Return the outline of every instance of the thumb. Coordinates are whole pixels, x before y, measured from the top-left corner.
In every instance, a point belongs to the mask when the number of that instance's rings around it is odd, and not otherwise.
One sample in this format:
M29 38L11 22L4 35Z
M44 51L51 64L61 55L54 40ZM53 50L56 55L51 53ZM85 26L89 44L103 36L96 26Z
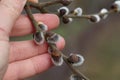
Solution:
M8 33L11 31L12 27L14 24L16 20L22 11L23 8L27 0L1 0L0 3L0 19L1 17L0 22L0 29L1 29L7 32Z
M14 24L16 20L20 14L26 2L26 0L0 0L0 80L1 80L1 79L3 76L7 67L7 65L9 54L10 45L9 44L9 34L12 28L12 27Z

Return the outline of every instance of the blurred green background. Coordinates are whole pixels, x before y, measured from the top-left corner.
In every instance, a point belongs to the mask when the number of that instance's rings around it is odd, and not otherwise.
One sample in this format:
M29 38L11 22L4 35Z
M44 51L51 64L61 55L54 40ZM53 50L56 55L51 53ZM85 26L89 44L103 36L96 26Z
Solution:
M112 14L105 20L103 20L99 23L93 24L88 22L90 21L83 19L75 19L73 23L65 25L66 24L60 24L59 28L55 30L54 31L60 34L64 37L66 41L66 45L63 51L66 55L67 55L73 52L82 54L85 58L85 63L78 69L87 76L91 80L120 80L120 14ZM85 14L95 13L100 11L100 9L105 8L109 9L114 0L76 0L73 4L69 6L70 9L74 9L75 7L79 7L83 8ZM66 65L64 65L60 67L54 67L43 73L27 79L25 80L69 80L68 77L69 77L71 73ZM54 11L61 5L54 7L56 6L49 7L50 10ZM40 0L41 2L44 0ZM49 0L45 0L43 1L47 1ZM28 39L28 37L25 38Z

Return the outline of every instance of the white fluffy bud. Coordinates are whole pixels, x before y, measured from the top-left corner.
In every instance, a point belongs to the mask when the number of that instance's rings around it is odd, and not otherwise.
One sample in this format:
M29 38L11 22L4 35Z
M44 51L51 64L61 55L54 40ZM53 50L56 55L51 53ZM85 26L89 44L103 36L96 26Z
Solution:
M112 7L114 10L115 8L117 12L120 12L120 0L117 0L113 3Z
M90 19L90 21L96 23L100 22L101 19L99 15L95 14L97 15L92 15Z
M81 16L83 12L82 8L79 7L74 10L74 15Z
M69 58L66 60L73 66L81 66L84 62L84 57L79 54L72 54L74 53L70 54Z
M37 32L33 34L33 38L35 43L39 45L43 44L45 42L44 33L42 32Z
M62 7L58 9L58 14L59 12L60 16L68 15L70 11L69 10L67 7Z
M48 26L42 22L38 22L38 27L41 29L39 30L46 31L48 30Z
M108 10L104 8L102 9L101 9L100 13L104 15L100 15L101 19L106 19L108 16L108 14L104 14L108 12Z

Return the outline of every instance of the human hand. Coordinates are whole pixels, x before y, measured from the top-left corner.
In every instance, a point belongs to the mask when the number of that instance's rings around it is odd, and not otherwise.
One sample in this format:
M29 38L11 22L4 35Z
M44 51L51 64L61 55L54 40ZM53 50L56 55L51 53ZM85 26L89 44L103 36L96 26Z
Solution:
M44 71L51 67L52 65L49 54L47 52L47 45L46 43L40 46L37 46L32 40L28 41L13 42L9 42L9 36L21 36L29 34L33 32L34 32L33 28L28 18L24 15L19 16L25 4L26 0L12 0L14 1L8 0L1 0L0 5L0 43L0 80L4 79L2 80L18 80L23 79ZM49 30L53 29L54 28L59 25L59 20L57 16L56 15L48 14L34 14L35 19L38 21L40 21L48 25ZM65 43L63 38L62 37L60 41L58 41L57 45L59 49L63 48Z

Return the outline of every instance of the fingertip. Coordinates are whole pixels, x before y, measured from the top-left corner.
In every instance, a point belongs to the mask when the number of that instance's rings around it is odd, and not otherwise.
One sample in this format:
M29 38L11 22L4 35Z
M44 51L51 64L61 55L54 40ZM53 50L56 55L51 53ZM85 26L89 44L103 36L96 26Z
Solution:
M11 36L22 36L30 34L34 32L35 30L31 23L31 22L27 16L25 15L21 15L18 20L17 20L15 25L14 26L14 27L11 32L10 35ZM59 20L58 16L54 14L41 14L37 13L39 14L33 14L34 17L37 22L42 22L48 26L48 30L50 30L54 29L58 27L60 21Z
M59 17L58 16L54 14L50 14L48 15L52 15L51 16L53 19L53 23L49 23L53 26L50 27L51 29L56 28L59 26L60 22ZM55 26L55 27L54 28L54 26Z
M39 23L40 21L45 23L43 24L47 24L48 26L49 31L50 30L58 27L58 26L60 22L59 17L57 15L53 14L36 14L34 15L36 20L38 20Z
M60 36L60 38L58 42L56 43L58 48L60 49L60 50L64 48L65 44L65 42L64 38Z

